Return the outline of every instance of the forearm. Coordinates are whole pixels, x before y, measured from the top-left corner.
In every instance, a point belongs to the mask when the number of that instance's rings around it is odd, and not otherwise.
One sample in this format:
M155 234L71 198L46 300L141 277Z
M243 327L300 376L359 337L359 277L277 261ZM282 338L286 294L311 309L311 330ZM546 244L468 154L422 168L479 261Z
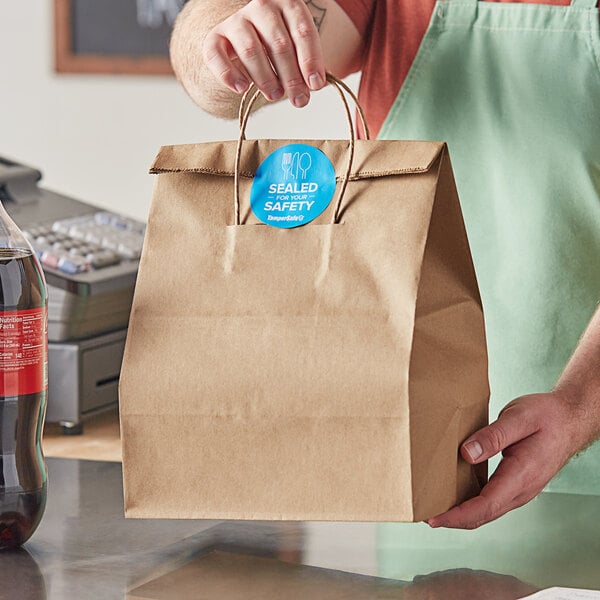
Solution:
M239 95L230 90L216 79L202 60L204 38L216 25L248 3L242 0L189 0L178 17L171 37L170 50L171 62L177 78L193 101L206 111L221 117L232 118L236 116L240 100Z
M598 309L587 328L556 386L555 392L564 397L566 402L572 405L579 415L578 420L580 426L575 434L579 451L600 437L600 309Z
M221 117L235 118L239 105L239 95L251 82L255 83L267 99L275 101L286 95L295 107L303 107L309 100L310 92L319 89L324 85L326 69L341 78L359 69L364 41L350 18L334 0L255 0L248 2L237 0L190 0L177 19L171 41L171 59L176 75L192 99L205 110Z

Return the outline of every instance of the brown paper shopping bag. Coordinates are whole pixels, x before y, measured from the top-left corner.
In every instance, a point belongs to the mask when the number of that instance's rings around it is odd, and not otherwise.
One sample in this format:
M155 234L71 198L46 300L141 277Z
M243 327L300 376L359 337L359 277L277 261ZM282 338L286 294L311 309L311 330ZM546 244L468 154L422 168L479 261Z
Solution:
M444 143L416 141L368 141L351 139L301 142L319 148L335 166L338 191L325 212L309 224L285 230L260 223L248 203L254 175L264 159L288 140L245 140L244 131L253 100L242 103L243 119L239 141L162 147L150 172L158 174L133 305L120 386L126 516L131 517L243 519L406 521L427 519L478 492L485 465L476 471L459 457L459 443L487 421L487 360L481 304L447 149Z

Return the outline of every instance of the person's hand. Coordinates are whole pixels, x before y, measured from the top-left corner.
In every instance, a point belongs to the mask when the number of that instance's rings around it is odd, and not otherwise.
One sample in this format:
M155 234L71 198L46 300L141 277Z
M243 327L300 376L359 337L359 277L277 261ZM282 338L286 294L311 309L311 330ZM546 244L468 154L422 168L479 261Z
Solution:
M303 107L308 103L311 90L317 90L325 86L325 68L322 49L318 31L308 7L304 0L253 0L210 31L204 40L203 57L206 65L217 79L233 91L243 93L253 81L267 100L277 100L286 95L294 106Z
M554 392L546 394L538 394L520 397L509 404L502 410L497 421L473 434L461 445L461 454L471 465L482 462L502 451L503 458L498 467L479 495L427 521L431 527L444 527L474 529L499 517L511 510L523 505L538 495L552 478L576 452L586 445L588 436L585 431L585 415L579 413L574 403L561 393Z

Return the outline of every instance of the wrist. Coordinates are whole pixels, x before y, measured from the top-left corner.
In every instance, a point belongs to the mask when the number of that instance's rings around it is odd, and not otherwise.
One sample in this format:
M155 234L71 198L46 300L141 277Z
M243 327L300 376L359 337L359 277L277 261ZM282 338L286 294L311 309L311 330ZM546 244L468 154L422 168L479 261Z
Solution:
M553 391L553 392L576 417L575 425L580 425L575 433L579 435L583 432L587 437L584 441L584 447L588 445L600 437L600 309L597 310L581 338L577 347Z
M565 427L569 430L573 447L573 453L580 452L600 437L600 390L595 386L591 386L585 381L573 381L561 378L551 393L565 411Z

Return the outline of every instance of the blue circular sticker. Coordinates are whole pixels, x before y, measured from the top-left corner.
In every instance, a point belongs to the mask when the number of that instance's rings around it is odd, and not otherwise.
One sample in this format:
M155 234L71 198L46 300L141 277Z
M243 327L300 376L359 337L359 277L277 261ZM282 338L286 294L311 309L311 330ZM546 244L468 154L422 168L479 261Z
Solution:
M319 149L305 144L289 144L278 149L265 158L255 173L250 196L251 208L257 218L265 224L280 228L293 228L309 223L323 213L330 203L335 191L336 183L335 170L329 158Z

